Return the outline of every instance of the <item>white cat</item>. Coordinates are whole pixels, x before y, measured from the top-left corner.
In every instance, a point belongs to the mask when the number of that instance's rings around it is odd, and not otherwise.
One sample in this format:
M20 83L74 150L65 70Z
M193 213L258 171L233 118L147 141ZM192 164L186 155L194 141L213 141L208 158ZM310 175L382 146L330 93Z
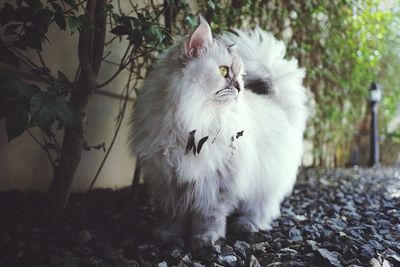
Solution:
M148 75L138 96L133 116L132 137L133 151L142 161L145 180L156 202L166 212L165 220L155 232L156 236L167 242L179 237L189 236L192 249L213 244L217 239L225 236L227 215L236 214L231 229L241 232L252 232L269 228L270 222L280 215L280 203L291 192L302 157L303 134L307 117L306 94L302 82L305 74L303 69L299 69L296 60L284 60L285 45L266 32L256 29L247 34L237 31L213 38L209 24L201 17L200 23L191 35L184 38L163 54Z

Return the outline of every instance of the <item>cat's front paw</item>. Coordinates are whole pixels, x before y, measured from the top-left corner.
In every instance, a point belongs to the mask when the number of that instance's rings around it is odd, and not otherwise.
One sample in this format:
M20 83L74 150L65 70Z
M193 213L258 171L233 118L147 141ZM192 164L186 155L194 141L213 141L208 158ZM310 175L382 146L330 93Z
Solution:
M251 235L260 230L249 218L245 217L239 217L234 220L231 225L231 229L234 234L238 236L247 236Z
M214 245L214 244L220 237L217 232L213 231L211 231L204 234L198 234L192 237L190 241L190 249L193 250L197 250L202 248L211 247Z

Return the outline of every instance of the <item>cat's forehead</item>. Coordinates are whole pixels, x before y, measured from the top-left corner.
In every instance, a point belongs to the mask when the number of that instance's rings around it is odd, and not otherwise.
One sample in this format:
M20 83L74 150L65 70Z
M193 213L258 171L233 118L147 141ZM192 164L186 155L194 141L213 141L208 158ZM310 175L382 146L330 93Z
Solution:
M224 43L217 40L216 41L215 39L213 44L208 52L208 57L212 58L216 63L220 65L233 66L238 67L241 63L239 56L234 49L231 48Z

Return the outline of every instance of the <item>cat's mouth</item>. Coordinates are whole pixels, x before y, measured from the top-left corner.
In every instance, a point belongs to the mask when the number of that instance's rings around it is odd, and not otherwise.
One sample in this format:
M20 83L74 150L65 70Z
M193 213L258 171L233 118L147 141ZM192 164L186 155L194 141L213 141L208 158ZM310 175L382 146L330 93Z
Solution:
M238 94L240 90L232 86L230 86L220 90L215 93L216 99L219 102L227 102L237 98Z

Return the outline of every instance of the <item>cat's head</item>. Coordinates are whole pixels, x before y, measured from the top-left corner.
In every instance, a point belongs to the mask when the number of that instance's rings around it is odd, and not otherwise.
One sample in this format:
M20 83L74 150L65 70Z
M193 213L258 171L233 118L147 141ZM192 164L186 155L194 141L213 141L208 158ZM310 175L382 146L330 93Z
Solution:
M209 25L204 18L200 16L199 20L199 24L196 28L183 42L181 49L185 63L182 70L184 80L190 81L190 87L194 90L198 90L201 95L207 99L217 104L224 104L237 100L243 89L242 73L243 69L241 60L239 56L231 46L217 39L212 37L212 33Z

